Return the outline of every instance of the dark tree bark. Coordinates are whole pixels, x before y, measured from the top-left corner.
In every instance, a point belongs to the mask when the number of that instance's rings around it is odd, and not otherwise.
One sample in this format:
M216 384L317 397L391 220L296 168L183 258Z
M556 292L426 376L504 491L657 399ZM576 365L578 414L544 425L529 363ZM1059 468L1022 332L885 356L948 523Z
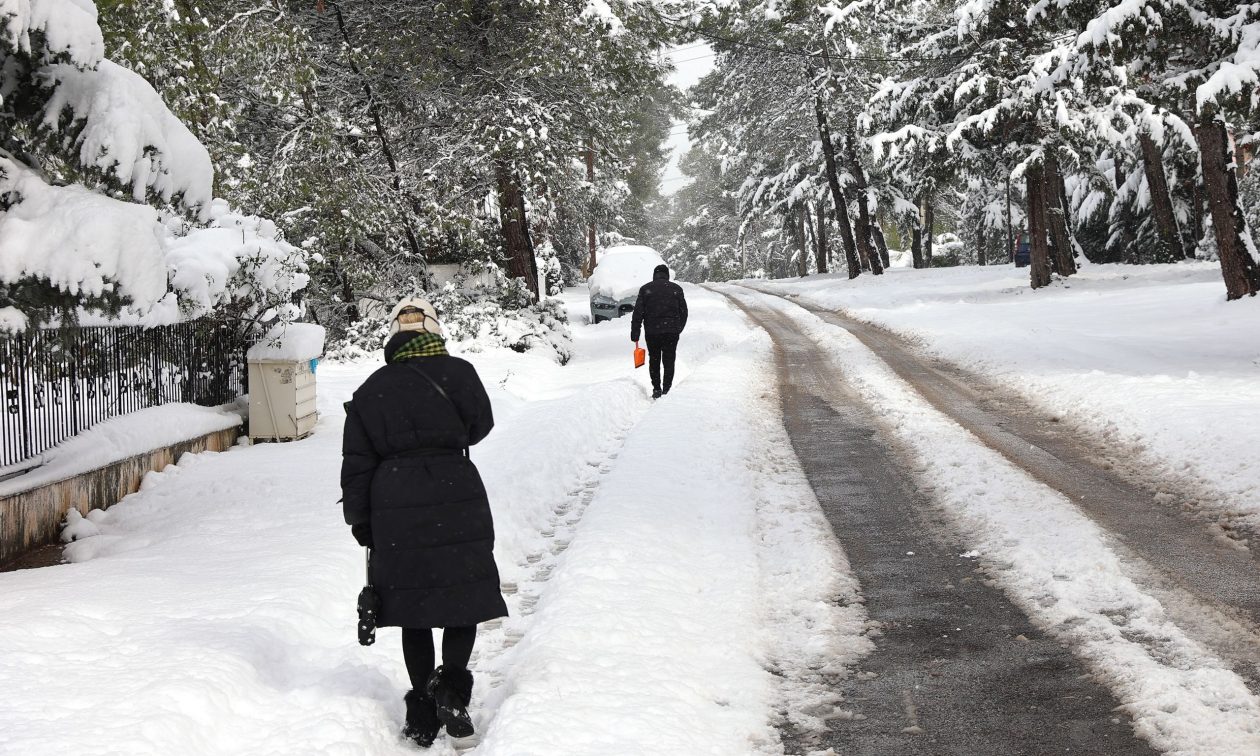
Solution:
M986 251L987 238L986 231L982 223L978 231L977 254L977 259L980 266L987 266L987 249Z
M805 278L808 274L808 250L806 210L803 205L797 207L793 212L792 222L794 227L798 250L797 259L798 276Z
M890 266L890 259L886 240L882 228L880 213L877 212L872 224L872 233L874 242L883 267L886 271Z
M1008 171L1005 180L1006 214L1006 257L1008 263L1014 263L1015 247L1015 242L1013 226L1013 217L1011 185L1009 171Z
M814 103L819 134L824 154L828 183L833 202L836 222L839 229L846 259L849 279L854 279L861 274L861 266L858 258L851 224L844 195L840 185L834 147L821 97L815 92Z
M819 201L816 207L816 264L819 274L828 274L829 254L826 221L823 201Z
M1182 259L1186 256L1180 230L1176 219L1171 195L1166 176L1162 152L1149 134L1143 133L1139 138L1143 161L1144 170L1151 198L1152 210L1161 242L1164 248L1164 258L1168 261Z
M1200 150L1204 186L1208 199L1228 301L1254 295L1260 290L1260 267L1252 257L1246 241L1248 232L1244 217L1238 204L1237 178L1233 167L1225 125L1210 108L1205 108L1195 131Z
M920 269L924 267L922 247L923 235L922 219L921 216L915 218L914 224L911 230L911 243L912 265L913 269Z
M1029 166L1026 171L1028 228L1030 240L1030 263L1031 288L1036 289L1048 285L1051 281L1051 273L1045 221L1046 214L1044 206L1044 171L1041 164Z
M536 265L530 236L523 192L518 177L506 161L496 160L495 169L501 226L507 259L507 270L510 277L523 279L533 298L537 296L538 289Z
M1065 277L1073 274L1077 271L1074 256L1074 247L1068 226L1064 184L1058 165L1057 160L1052 151L1046 154L1042 167L1043 206L1045 213L1047 227L1054 242L1052 265L1055 272Z
M858 216L855 231L860 261L864 269L868 269L875 275L881 275L884 268L872 241L872 221L869 209L866 178L856 152L855 138L851 127L846 134L846 156L850 171L855 180L854 190L857 198Z
M933 258L934 216L934 205L930 193L926 193L921 197L920 216L920 223L922 230L922 267L928 268L932 267Z

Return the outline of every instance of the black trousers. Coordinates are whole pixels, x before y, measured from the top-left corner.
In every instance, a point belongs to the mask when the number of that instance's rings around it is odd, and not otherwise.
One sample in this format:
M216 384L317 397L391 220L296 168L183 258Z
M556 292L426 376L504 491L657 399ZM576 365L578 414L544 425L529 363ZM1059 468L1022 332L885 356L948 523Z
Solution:
M435 668L435 653L432 630L425 628L402 628L402 647L404 659L413 690L423 690L431 674ZM476 640L476 626L445 628L443 633L442 650L442 661L445 668L466 669Z
M649 373L654 390L661 390L668 392L672 386L675 368L676 352L679 340L679 334L660 334L654 335L646 334L646 347L649 354ZM663 384L661 377L661 365L664 361L664 373Z

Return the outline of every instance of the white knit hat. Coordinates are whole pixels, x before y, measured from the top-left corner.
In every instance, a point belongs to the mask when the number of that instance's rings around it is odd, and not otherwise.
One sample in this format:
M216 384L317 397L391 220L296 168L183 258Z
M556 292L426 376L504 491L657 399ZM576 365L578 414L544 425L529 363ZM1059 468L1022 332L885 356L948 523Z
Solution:
M435 308L428 301L418 298L407 298L399 302L392 310L390 316L389 338L402 331L425 332L441 336L442 332ZM415 310L423 313L423 318L415 322L399 323L399 317L407 310Z

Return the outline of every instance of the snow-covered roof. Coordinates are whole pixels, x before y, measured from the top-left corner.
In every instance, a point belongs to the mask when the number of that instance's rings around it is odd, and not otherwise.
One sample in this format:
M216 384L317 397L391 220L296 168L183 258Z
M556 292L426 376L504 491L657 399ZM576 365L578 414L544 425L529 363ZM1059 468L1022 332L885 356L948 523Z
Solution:
M309 323L280 323L272 328L262 339L248 350L247 359L251 361L285 361L300 362L318 358L324 353L325 329L321 326Z
M664 260L657 251L649 247L640 245L625 245L604 249L597 259L597 266L588 280L588 287L591 295L603 295L619 300L632 296L646 283L652 280L653 271L656 266L664 264Z

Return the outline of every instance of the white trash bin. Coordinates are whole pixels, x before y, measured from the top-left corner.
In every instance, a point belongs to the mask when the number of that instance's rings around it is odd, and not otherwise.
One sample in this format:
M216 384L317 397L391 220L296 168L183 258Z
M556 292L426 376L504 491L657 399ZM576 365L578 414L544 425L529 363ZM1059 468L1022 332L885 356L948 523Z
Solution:
M251 441L289 441L304 438L312 432L318 419L316 407L316 368L324 349L325 328L307 323L288 323L275 326L247 352L249 397L249 434Z

